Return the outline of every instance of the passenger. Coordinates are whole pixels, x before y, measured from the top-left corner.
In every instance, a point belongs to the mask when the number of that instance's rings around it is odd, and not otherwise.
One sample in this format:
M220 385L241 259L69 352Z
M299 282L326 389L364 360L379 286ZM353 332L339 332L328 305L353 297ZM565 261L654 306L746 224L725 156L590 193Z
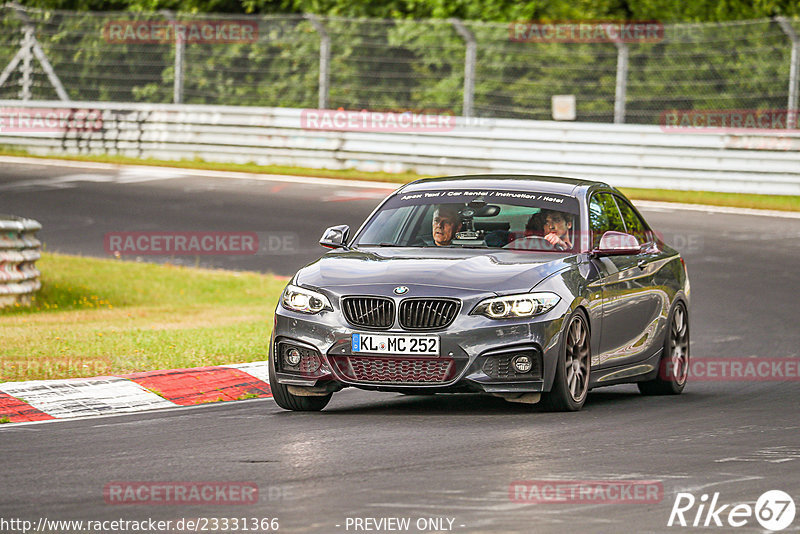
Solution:
M443 204L438 206L433 215L432 224L432 236L437 246L449 246L456 234L461 228L461 222L458 205L454 204Z
M526 235L538 235L542 237L556 248L563 250L567 250L574 247L570 239L570 231L572 228L572 215L554 210L543 210L538 213L530 217L526 225Z

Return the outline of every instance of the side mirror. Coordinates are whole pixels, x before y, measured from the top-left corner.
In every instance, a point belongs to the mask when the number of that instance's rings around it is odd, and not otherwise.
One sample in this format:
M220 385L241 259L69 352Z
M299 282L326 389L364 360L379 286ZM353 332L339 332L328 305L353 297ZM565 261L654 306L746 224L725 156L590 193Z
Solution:
M319 242L323 247L334 249L344 247L349 236L349 225L339 225L337 226L329 227L323 234Z
M592 251L595 254L600 256L621 255L634 255L641 253L641 247L637 239L632 235L626 233L613 231L609 231L604 233L597 248Z

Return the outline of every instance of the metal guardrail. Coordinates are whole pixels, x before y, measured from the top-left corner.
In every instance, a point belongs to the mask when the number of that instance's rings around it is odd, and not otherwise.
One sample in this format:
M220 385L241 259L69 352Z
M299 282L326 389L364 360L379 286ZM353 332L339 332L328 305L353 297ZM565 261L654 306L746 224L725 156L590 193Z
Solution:
M800 194L800 132L796 130L740 130L728 132L697 131L689 129L670 131L657 126L502 119L468 119L450 116L449 127L430 131L363 131L309 128L301 109L160 104L28 102L0 101L0 120L26 109L43 108L67 113L91 110L101 118L90 128L33 128L12 130L0 128L0 145L11 145L41 154L117 154L126 156L174 160L198 158L209 161L299 166L303 167L398 172L409 170L424 174L488 173L530 173L604 180L616 186L631 187L795 195Z
M35 220L7 215L0 215L0 308L17 303L22 304L30 304L32 295L41 288L40 273L34 264L41 256L41 243L35 236L36 232L41 229L41 224Z

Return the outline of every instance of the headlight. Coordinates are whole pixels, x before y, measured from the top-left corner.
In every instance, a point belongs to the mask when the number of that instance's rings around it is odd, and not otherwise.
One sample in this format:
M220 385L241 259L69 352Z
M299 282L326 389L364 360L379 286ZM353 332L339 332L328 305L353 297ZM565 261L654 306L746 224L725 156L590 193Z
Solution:
M548 292L541 292L512 295L488 299L479 303L471 313L473 315L483 315L492 319L503 319L510 318L529 317L547 312L551 309L559 302L560 298L558 295Z
M281 300L283 306L287 309L304 313L314 314L326 309L331 310L333 309L327 297L318 292L296 286L290 284L286 288L283 293Z

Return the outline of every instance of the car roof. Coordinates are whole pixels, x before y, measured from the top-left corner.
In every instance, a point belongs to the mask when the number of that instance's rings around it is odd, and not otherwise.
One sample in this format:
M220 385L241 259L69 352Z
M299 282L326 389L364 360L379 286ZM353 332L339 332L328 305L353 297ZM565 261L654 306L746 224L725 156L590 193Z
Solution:
M397 192L404 192L423 191L448 187L484 189L497 189L551 193L575 196L580 189L587 190L595 186L609 187L607 183L582 179L537 175L515 174L478 174L476 175L463 175L421 179L410 183L400 188Z

